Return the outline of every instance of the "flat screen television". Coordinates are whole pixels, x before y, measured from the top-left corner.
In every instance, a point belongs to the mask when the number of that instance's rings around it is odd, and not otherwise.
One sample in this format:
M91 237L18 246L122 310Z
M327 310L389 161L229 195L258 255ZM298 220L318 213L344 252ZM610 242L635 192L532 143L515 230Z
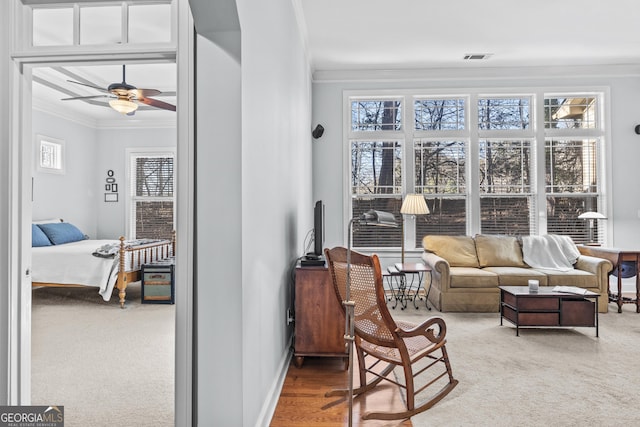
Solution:
M314 239L314 254L319 256L323 255L324 237L324 225L325 210L323 202L320 200L315 203L314 212L314 231L313 235Z

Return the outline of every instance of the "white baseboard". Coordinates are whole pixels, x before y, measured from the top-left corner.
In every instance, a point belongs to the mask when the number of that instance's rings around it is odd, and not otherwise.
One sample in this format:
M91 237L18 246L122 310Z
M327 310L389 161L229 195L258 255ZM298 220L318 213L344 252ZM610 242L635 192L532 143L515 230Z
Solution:
M290 336L289 345L287 345L287 351L284 353L280 363L279 375L275 378L268 394L268 398L264 403L261 410L255 425L258 427L268 427L275 412L282 389L288 370L292 356L292 352L290 350L293 336Z

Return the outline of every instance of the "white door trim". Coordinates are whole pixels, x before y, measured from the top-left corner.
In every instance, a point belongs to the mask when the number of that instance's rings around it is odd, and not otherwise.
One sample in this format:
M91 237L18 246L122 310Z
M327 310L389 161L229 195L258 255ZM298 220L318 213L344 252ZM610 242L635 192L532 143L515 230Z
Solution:
M31 91L30 64L45 65L48 61L43 58L20 57L13 57L11 85L15 90L12 94L12 111L17 113L11 117L11 154L10 215L9 305L10 309L8 324L9 337L8 374L8 403L12 405L30 405L31 388L31 283L28 271L30 267L31 181L32 158L31 123ZM178 135L178 198L177 215L178 233L176 269L176 317L175 340L175 425L192 425L193 373L193 288L193 198L195 185L193 176L194 128L194 66L193 20L187 0L176 0L178 4L178 54L176 60L178 71L178 99L177 103ZM99 59L94 54L90 57L74 56L67 58L56 58L56 65L62 61L79 62L132 59L130 54L119 55L110 53ZM16 37L16 32L12 30L12 37ZM17 46L14 39L11 46Z

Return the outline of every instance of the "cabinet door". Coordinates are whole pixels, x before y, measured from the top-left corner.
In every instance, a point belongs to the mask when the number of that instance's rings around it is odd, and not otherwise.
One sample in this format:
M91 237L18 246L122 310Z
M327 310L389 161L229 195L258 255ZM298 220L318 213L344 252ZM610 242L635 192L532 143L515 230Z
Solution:
M595 326L595 303L588 300L562 300L561 323L562 326L591 327Z
M332 282L327 268L319 267L300 267L296 269L295 294L295 338L294 342L295 354L306 355L316 355L345 353L344 332L344 313L334 291Z

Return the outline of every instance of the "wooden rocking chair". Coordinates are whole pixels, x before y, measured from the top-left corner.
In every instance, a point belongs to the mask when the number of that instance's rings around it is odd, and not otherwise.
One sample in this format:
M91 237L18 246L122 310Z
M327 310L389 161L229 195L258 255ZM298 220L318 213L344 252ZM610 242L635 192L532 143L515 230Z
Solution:
M399 412L365 412L361 419L381 419L385 420L404 419L427 410L447 395L459 383L453 376L445 345L446 325L441 317L433 316L418 325L393 319L388 309L379 260L376 255L368 256L351 250L350 259L350 299L354 304L346 304L354 307L355 347L358 359L360 387L353 390L354 397L372 389L384 379L406 390L406 410ZM340 247L324 250L337 297L342 305L346 301L347 269L347 249ZM416 406L416 398L423 391L434 389L443 384L441 388ZM404 375L404 384L396 380L392 374L395 367L402 367ZM348 394L350 390L334 390L327 393L327 397ZM418 387L415 382L417 378L425 382ZM386 363L384 369L376 366L381 363ZM367 384L367 373L372 380Z

